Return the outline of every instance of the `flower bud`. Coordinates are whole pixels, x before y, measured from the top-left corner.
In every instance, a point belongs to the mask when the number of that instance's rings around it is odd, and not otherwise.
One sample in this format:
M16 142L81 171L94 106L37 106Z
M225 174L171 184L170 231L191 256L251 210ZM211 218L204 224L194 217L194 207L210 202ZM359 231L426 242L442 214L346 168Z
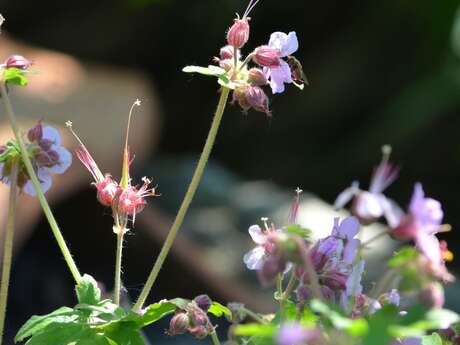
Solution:
M257 111L264 112L267 116L271 116L271 113L269 109L269 101L267 96L261 88L256 86L248 86L246 92L246 96L248 104Z
M22 70L29 68L32 64L32 62L20 55L11 55L5 62L6 69L7 68L13 68L24 69Z
M410 215L408 215L403 218L398 226L392 230L391 235L394 239L404 241L408 240L413 239L417 231L417 227L414 221L414 218Z
M442 308L444 304L445 300L443 287L437 282L434 282L427 285L421 292L419 296L421 302L425 307L430 308Z
M254 62L262 66L271 68L275 68L279 66L280 66L280 59L281 53L279 49L270 47L268 46L261 46L257 48L256 48L254 52L253 58Z
M262 268L258 271L258 275L260 280L263 285L269 285L274 281L278 274L283 272L287 264L279 257L275 256L269 256L264 262Z
M332 290L327 286L321 286L320 292L321 290L321 295L323 296L325 300L333 301L334 299L334 294L333 290Z
M208 324L208 318L205 312L199 308L196 308L196 306L190 309L189 312L192 324L195 326L203 326Z
M29 141L32 142L39 142L43 135L43 127L41 121L39 121L38 124L33 127L28 131L27 136Z
M133 215L142 211L146 204L145 198L140 194L137 188L131 186L127 188L120 194L118 202L118 210L125 214L129 215Z
M188 329L189 333L198 339L203 339L211 332L209 332L207 327L203 326L197 326Z
M210 307L212 303L212 302L208 295L204 294L202 295L196 296L194 300L198 307L204 311L207 312Z
M348 277L348 275L341 272L329 272L327 276L322 279L323 283L327 286L333 290L343 290L346 288L346 284Z
M97 198L100 203L105 206L112 206L113 199L114 199L116 194L119 189L117 183L113 181L113 180L110 176L106 176L103 180L96 183L97 193Z
M239 19L238 18L234 20L234 23L229 30L227 34L227 40L228 44L239 49L243 47L247 42L249 38L250 29L249 24L247 18Z
M233 98L232 103L237 102L242 109L244 113L248 113L247 112L251 107L247 99L245 89L244 87L238 87L240 88L236 88L233 92Z
M230 72L234 65L233 62L233 60L229 59L221 59L223 60L219 60L219 66L225 70L226 72Z
M220 50L220 57L222 60L229 59L233 59L234 53L234 47L233 47L229 45L222 47Z
M309 300L311 299L311 293L310 289L306 286L305 285L301 285L296 289L297 301L300 303L304 303Z
M263 71L257 68L251 68L248 73L248 80L254 85L258 86L262 86L266 85L268 81Z
M167 332L168 335L172 336L185 333L190 325L188 315L185 313L178 313L171 318L169 330Z

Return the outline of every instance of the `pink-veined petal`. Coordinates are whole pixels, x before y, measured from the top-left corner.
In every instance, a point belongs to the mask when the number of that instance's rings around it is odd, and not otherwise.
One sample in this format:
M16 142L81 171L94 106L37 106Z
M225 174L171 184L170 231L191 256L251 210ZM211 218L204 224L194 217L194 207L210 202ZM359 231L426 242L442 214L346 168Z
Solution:
M285 89L284 84L287 83L292 83L291 71L289 66L284 60L280 60L280 65L275 68L270 68L270 84L273 94L280 93L284 92Z
M244 255L243 260L246 265L248 269L254 270L258 270L262 268L264 262L265 256L265 252L264 248L259 246L253 249Z
M42 139L46 139L50 141L57 146L60 146L61 144L61 138L59 133L57 129L53 127L49 126L44 126L43 129L43 134Z
M249 227L248 231L251 237L256 244L261 244L265 243L266 236L263 233L259 225L253 225Z
M58 147L53 147L53 150L58 153L59 157L59 162L55 165L47 169L51 172L57 174L61 174L65 172L70 166L72 162L72 155L68 150L61 146L56 146Z

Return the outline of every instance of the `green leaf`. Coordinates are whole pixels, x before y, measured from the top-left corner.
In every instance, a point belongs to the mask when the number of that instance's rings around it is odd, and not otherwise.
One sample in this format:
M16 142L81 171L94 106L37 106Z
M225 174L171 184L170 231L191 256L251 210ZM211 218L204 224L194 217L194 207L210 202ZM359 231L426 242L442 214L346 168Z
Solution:
M277 326L273 324L265 324L251 323L237 326L234 330L234 334L238 336L249 336L268 337L272 337L276 334L277 330Z
M421 345L442 345L443 343L441 338L437 333L433 333L433 334L422 337L422 340Z
M79 304L96 305L100 301L101 297L101 293L94 278L89 275L85 274L80 282L76 287L76 291Z
M190 300L181 298L177 298L173 299L166 301L173 304L177 307L181 309L185 309L191 302ZM162 303L161 301L158 303Z
M142 336L135 323L129 322L121 322L119 323L113 324L108 327L104 329L104 335L111 345L143 345L145 344Z
M414 247L405 246L391 258L388 261L388 266L396 268L411 262L418 257L419 253L417 251Z
M78 316L72 308L62 307L51 313L46 315L40 316L32 316L20 329L16 335L14 339L15 342L19 342L43 330L48 326L53 323L58 323L62 324L71 323L78 319Z
M389 344L391 337L389 327L392 323L397 323L399 320L399 312L398 307L392 304L387 304L379 310L370 316L368 323L368 331L363 340L363 345L385 345Z
M141 315L131 311L126 317L120 320L122 322L134 322L138 328L142 328L153 323L174 312L177 308L176 304L172 303L168 301L164 301L156 303L150 305L146 308L144 313Z
M24 75L28 73L28 71L19 69L17 68L7 68L3 70L3 80L8 83L20 86L25 86L28 84L28 80Z
M26 345L66 345L72 343L76 343L78 340L83 339L88 337L90 330L87 325L83 324L74 323L66 324L59 323L51 324L39 333L33 336L27 341Z
M345 330L352 336L356 337L361 336L367 333L369 328L366 320L362 319L350 319L342 315L337 311L330 307L325 303L319 300L313 300L311 303L311 309L316 312L320 314L324 317L329 320L334 327L340 330Z
M232 313L231 312L228 308L217 302L212 302L212 303L209 309L208 308L208 313L210 313L217 317L221 317L223 315L229 317L231 317Z
M304 228L303 229L300 225L294 224L292 224L285 227L285 230L287 233L299 236L304 239L309 239L311 235L311 230Z
M220 75L218 78L218 83L222 86L233 90L237 88L238 86L239 85L230 80L226 74L224 75Z
M197 73L208 76L220 76L226 74L225 70L219 67L211 65L207 66L209 67L193 66L187 66L182 69L183 72L190 73Z

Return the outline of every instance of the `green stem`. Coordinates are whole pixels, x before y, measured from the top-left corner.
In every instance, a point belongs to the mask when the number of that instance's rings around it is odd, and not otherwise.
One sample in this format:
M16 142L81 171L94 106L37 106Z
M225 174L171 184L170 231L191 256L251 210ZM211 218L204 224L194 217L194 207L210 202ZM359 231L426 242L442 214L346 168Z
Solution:
M211 335L211 340L212 338L213 345L220 345L220 342L217 335L216 331L214 331L216 330L212 331L210 335Z
M290 296L294 287L295 279L295 267L293 267L292 270L292 272L286 288L283 294L283 299L285 300L289 299Z
M391 230L386 230L388 231L383 231L377 234L361 244L361 248L365 248L366 247L371 243L380 238L391 233Z
M266 321L256 313L251 310L250 310L245 307L242 307L243 311L250 317L256 321L262 324L266 323Z
M187 191L175 219L166 239L149 276L145 285L139 296L137 301L133 307L133 310L137 311L141 309L159 273L180 228L182 224L195 192L197 189L214 144L215 140L228 98L230 89L223 87L215 115L202 152L193 176Z
M35 190L38 199L45 215L49 223L54 236L73 277L77 284L81 281L81 275L76 265L61 233L58 225L54 217L50 207L40 187L40 183L34 169L18 127L15 115L13 111L5 85L4 81L0 81L0 94L5 110L8 117L17 142L20 148L22 159Z
M284 302L285 304L283 289L283 274L281 273L279 273L277 277L277 298L279 302L280 313L280 317L282 321L284 318Z
M0 291L0 345L2 344L4 325L6 314L8 292L12 258L14 232L15 224L16 202L17 191L18 163L14 163L11 175L9 203L7 223L3 251L2 273Z
M119 229L117 236L116 260L115 266L114 289L113 295L114 303L118 305L120 304L120 300L121 280L121 272L122 254L123 242L124 232L123 234L124 229Z

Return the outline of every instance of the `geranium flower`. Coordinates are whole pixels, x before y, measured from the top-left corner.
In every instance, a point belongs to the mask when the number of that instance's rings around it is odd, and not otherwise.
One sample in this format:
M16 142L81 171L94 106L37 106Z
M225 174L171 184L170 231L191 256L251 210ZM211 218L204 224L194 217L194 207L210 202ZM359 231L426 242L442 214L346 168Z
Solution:
M269 228L268 227L264 233L259 225L253 225L249 227L248 231L253 241L259 245L244 255L243 260L247 267L251 270L257 270L261 269L269 254L272 253L274 244L268 241L269 234L277 231Z
M384 147L384 154L381 162L372 175L370 186L368 191L360 190L358 181L354 181L351 186L338 195L333 205L337 209L343 208L349 201L353 200L351 213L359 219L362 224L366 225L375 221L385 215L389 222L394 223L393 217L398 215L392 214L392 208L395 203L384 195L383 191L397 179L399 169L388 163L388 158L390 151Z
M253 54L253 60L260 65L264 67L264 72L270 84L273 93L282 93L285 89L284 84L293 82L291 74L291 70L289 64L285 61L282 58L290 55L297 51L299 46L297 37L295 32L289 32L289 34L281 32L275 32L271 34L268 45L256 48Z

